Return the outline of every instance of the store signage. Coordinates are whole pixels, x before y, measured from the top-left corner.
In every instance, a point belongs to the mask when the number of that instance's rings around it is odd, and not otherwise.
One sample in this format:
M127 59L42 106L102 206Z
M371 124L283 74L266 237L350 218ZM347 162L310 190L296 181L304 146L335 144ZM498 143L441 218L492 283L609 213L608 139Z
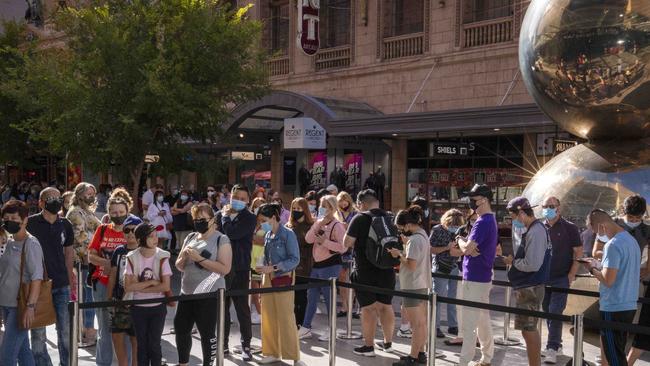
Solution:
M291 118L289 119L285 119L284 125L283 142L285 149L326 149L326 132L324 128L314 120L311 118Z
M253 152L233 151L231 153L231 159L236 160L243 160L250 161L255 160L255 153Z
M316 54L319 49L319 16L320 0L298 0L297 3L298 22L297 23L299 26L297 38L297 46L306 54L310 56Z
M318 190L324 188L328 184L327 177L327 151L317 151L315 152L310 152L308 155L308 168L312 176L312 180L310 186L311 189Z
M158 163L160 160L160 156L158 155L145 155L144 162L147 163Z
M441 155L456 156L464 156L468 155L469 146L465 144L447 143L430 143L429 150L429 156Z
M555 140L554 141L554 150L556 153L560 153L565 151L573 147L578 145L578 142L573 140L561 140L557 139Z

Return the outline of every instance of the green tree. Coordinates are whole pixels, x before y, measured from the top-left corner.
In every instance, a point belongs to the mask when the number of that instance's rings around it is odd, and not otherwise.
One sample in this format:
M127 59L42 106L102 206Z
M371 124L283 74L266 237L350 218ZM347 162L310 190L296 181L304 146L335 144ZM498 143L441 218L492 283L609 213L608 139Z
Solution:
M55 20L57 27L66 34L66 47L42 50L27 62L28 73L18 89L24 99L31 95L38 100L39 113L23 126L33 139L44 141L57 154L70 154L95 171L105 171L115 164L129 172L135 194L141 178L146 154L161 155L161 163L172 168L178 167L190 153L187 142L215 141L222 134L221 125L229 116L229 110L235 105L262 96L269 88L263 65L264 55L260 46L261 23L244 19L247 8L230 9L228 5L216 0L138 0L130 1L114 0L101 6L61 11Z

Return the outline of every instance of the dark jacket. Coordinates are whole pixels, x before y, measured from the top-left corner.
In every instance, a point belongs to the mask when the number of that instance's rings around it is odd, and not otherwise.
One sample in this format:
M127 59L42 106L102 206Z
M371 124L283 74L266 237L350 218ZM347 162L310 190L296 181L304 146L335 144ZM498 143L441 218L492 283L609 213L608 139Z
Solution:
M230 239L233 254L232 271L249 271L250 269L252 247L253 237L257 221L256 216L247 209L243 209L233 220L228 216L223 216L221 212L218 212L215 221L218 227L218 230L225 234Z

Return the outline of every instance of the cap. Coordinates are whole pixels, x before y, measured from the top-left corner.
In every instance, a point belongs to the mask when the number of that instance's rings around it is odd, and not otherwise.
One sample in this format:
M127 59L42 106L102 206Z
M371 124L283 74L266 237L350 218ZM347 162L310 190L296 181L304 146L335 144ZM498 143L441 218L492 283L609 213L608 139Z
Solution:
M156 227L150 224L146 223L141 223L136 227L135 231L135 235L138 240L141 240L145 238L150 234L155 231L156 231Z
M138 217L130 214L124 222L123 226L136 226L142 224L143 221Z
M330 193L334 192L338 192L338 189L336 185L332 184L331 183L328 187L327 185L326 191L330 192Z
M506 210L515 212L520 210L531 209L538 206L531 206L530 202L529 201L526 197L520 196L521 197L516 197L509 201L506 207Z
M475 184L469 192L466 192L466 196L470 197L481 196L486 198L490 200L492 200L493 194L492 190L487 185L483 184Z

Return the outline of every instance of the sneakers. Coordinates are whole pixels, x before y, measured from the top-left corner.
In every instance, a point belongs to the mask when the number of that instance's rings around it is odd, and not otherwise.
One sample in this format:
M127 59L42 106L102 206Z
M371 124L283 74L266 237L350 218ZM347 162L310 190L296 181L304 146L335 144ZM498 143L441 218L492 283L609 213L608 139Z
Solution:
M458 328L456 327L449 327L448 329L448 333L451 335L457 336L458 334Z
M392 342L385 342L381 341L383 342L377 342L376 344L379 349L383 351L388 353L392 353L393 351L392 346Z
M322 342L326 342L330 340L330 337L329 332L324 332L326 333L322 333L319 337L318 340Z
M224 346L224 352L223 350L224 356L225 357L226 357L230 355L230 350L228 346Z
M549 364L556 364L557 362L557 357L558 351L551 349L547 349L542 353L542 357L544 357L544 363Z
M412 336L413 334L411 329L406 329L404 330L400 328L397 333L397 336L401 338L412 338Z
M354 354L360 355L368 357L375 357L374 347L372 346L364 346L366 345L355 348L353 349Z
M419 352L418 357L415 361L419 364L426 364L427 362L427 357L425 352ZM408 355L406 356L404 356L400 357L400 360L406 360L409 358L413 359Z
M253 358L252 353L250 347L243 347L242 350L242 361L247 362L253 361Z
M296 360L298 361L294 361L294 366L307 366L307 365L304 361L300 360Z
M347 311L341 311L337 312L337 318L342 318L347 317Z
M353 316L352 314L353 319L360 319L361 315L360 313L356 312L354 314L353 312Z
M280 358L275 357L271 356L267 356L258 362L260 364L269 364L279 362L281 361Z
M412 357L410 355L408 356L401 357L399 361L392 364L394 366L412 366L416 365L417 362L418 364L418 359L416 359Z
M299 330L298 331L298 338L301 339L311 338L312 336L312 332L310 328L306 328L301 326Z
M439 338L444 338L446 337L444 333L439 329L441 328L436 328L436 337Z
M251 324L253 325L257 325L261 324L261 316L256 312L252 312L251 315Z

